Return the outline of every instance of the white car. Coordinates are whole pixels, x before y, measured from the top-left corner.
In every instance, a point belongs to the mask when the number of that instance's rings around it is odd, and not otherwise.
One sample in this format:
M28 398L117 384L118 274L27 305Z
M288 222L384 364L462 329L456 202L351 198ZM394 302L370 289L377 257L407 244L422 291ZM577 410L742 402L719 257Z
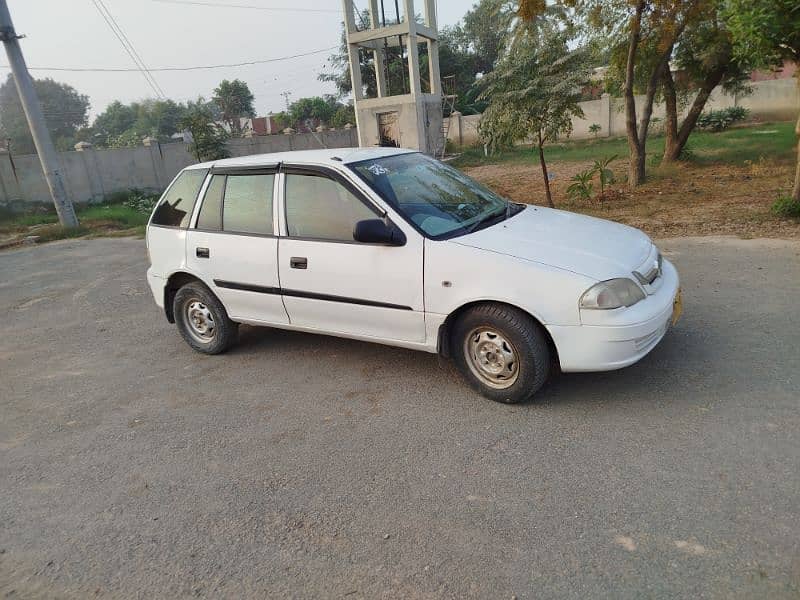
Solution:
M303 151L243 157L189 166L178 174L157 204L146 230L151 265L146 275L156 301L193 349L208 354L222 353L236 341L239 323L353 338L430 352L453 358L467 380L490 400L512 403L530 398L545 382L555 365L565 372L614 370L637 362L657 345L682 310L678 274L645 234L627 226L567 212L509 202L453 168L420 153L400 149L376 148Z

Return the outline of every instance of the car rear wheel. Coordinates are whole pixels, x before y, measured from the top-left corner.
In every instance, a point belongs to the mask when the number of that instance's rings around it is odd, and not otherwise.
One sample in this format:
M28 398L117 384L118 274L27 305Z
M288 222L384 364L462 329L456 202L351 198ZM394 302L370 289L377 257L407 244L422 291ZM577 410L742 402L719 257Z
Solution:
M458 318L452 331L451 346L457 366L472 387L491 400L504 403L516 403L530 399L547 381L550 370L551 359L546 337L539 324L521 310L503 304L483 304L470 309Z
M181 287L175 295L173 307L176 323L181 334L187 343L195 350L207 354L218 354L224 352L234 344L238 336L238 325L229 319L224 307L215 295L204 285L198 282L192 282Z

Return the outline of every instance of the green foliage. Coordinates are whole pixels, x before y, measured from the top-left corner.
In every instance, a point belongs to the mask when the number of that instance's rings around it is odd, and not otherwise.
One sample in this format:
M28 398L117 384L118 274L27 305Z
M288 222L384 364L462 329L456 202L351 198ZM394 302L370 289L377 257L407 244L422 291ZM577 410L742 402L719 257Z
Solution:
M592 133L595 138L597 138L598 134L602 129L602 128L599 124L595 123L593 123L589 128L589 132Z
M288 128L292 125L291 117L289 115L286 111L282 111L274 114L272 116L276 124L281 131Z
M714 110L701 114L697 121L697 127L701 129L716 132L722 131L726 129L735 122L740 121L745 119L750 112L744 107L729 107L729 108L718 110Z
M605 188L607 185L615 183L614 175L612 170L607 167L612 162L618 158L616 154L609 157L601 159L596 159L591 170L593 174L597 174L599 178L601 190L601 195L605 193Z
M756 67L767 68L778 65L785 57L796 61L800 58L800 4L795 0L726 0L723 14L733 39L733 53L740 59Z
M123 205L139 213L150 215L152 212L159 197L159 195L149 194L136 190L123 203Z
M100 114L96 118L86 140L99 146L116 147L129 147L138 146L145 137L153 137L161 141L167 141L172 135L181 131L180 124L190 107L172 100L148 100L123 104L118 101L113 102Z
M787 194L788 195L782 195L778 197L772 206L772 211L779 216L789 218L800 219L800 203Z
M749 161L766 160L785 163L795 160L797 140L794 132L795 124L784 122L764 124L752 127L730 129L719 133L698 131L692 134L689 149L692 161L699 163L711 163L741 165ZM626 155L628 148L626 138L602 138L589 141L579 140L548 144L547 149L548 159L552 161L581 162L592 161L596 156L613 154ZM530 162L531 145L518 145L486 157L482 148L465 149L451 164L460 168L492 164L526 164ZM664 148L664 137L653 138L648 155L660 155Z
M573 200L591 200L594 189L593 179L597 174L600 185L600 197L604 197L606 187L615 182L614 174L608 167L610 163L617 159L617 154L609 157L594 160L593 166L589 169L579 172L571 178L572 183L568 186L566 191L569 199Z
M336 110L329 124L333 127L340 128L344 127L348 123L355 124L355 111L353 105L340 105Z
M589 75L587 55L583 49L569 50L565 33L552 29L545 29L538 33L520 36L494 71L485 77L485 88L481 96L490 102L481 120L479 132L483 141L493 149L507 147L518 141L534 138L539 145L572 132L572 117L582 117L583 113L579 105L581 87Z
M223 80L214 90L212 100L220 110L221 118L229 124L232 132L237 133L241 132L240 118L252 117L256 115L253 104L254 96L245 82L238 79L231 80Z
M143 139L147 135L142 135L132 128L131 128L118 135L108 138L106 142L107 147L112 148L120 148L135 147L141 145Z
M199 99L187 112L179 125L183 128L189 130L192 136L192 141L189 146L190 150L200 162L221 159L229 156L226 144L228 135L226 131L214 122L214 116L211 110Z
M69 85L48 78L34 80L34 85L48 129L57 146L62 149L71 149L78 140L74 137L78 129L87 125L89 104L88 96L79 93ZM0 88L0 136L10 140L11 151L17 154L26 154L35 153L35 148L13 78L10 73Z
M593 190L593 185L592 181L594 174L594 169L588 169L574 175L571 179L574 182L568 186L566 191L568 196L571 200L588 200L591 198Z
M507 0L480 0L463 16L462 40L472 51L474 58L474 66L475 72L489 73L494 69L505 49L508 33L515 16L513 8Z
M313 97L302 98L292 103L289 107L289 116L293 124L303 124L308 120L316 120L328 124L332 118L339 106L335 97L331 96L321 97L317 96Z
M332 95L326 95L322 97L313 97L301 98L291 104L288 112L283 111L272 116L281 130L290 127L296 129L302 129L308 126L315 126L316 121L326 125L339 128L348 123L355 123L355 112L353 106L341 103Z

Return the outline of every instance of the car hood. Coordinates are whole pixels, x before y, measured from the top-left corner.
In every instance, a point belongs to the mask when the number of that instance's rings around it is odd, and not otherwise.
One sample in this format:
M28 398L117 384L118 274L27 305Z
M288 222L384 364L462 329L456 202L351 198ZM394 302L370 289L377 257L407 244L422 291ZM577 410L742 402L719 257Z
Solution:
M528 206L518 214L493 226L450 240L459 244L528 260L567 270L600 280L629 275L646 261L652 249L652 242L644 233L629 226L565 211L532 206Z

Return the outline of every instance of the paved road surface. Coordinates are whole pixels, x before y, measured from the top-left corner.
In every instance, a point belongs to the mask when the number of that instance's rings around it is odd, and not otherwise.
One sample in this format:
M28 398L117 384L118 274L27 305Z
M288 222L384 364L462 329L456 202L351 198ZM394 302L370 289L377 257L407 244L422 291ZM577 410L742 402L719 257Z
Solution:
M144 279L146 256L142 241L118 239L66 242L0 253L0 596L15 598L329 597L334 598L799 598L800 583L800 243L714 239L671 239L662 244L681 270L687 310L678 327L640 364L617 373L560 376L535 403L514 407L494 404L473 393L431 355L314 335L244 328L240 346L223 357L206 357L191 352L154 306Z

